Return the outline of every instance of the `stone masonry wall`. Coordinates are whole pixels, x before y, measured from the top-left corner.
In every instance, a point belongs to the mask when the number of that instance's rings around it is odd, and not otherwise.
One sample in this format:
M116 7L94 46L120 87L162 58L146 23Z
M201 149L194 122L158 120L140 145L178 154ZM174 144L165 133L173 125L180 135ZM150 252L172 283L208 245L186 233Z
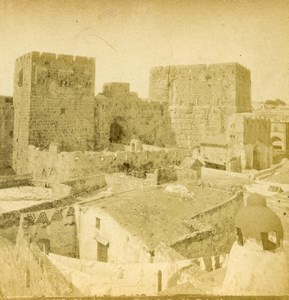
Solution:
M236 69L236 104L237 108L236 112L239 113L246 112L250 112L252 111L251 98L251 88L250 71L238 65Z
M26 213L21 216L20 226L25 233L27 239L36 243L41 248L43 240L49 241L49 247L47 247L46 251L61 255L72 257L78 257L78 246L76 233L74 206L66 206L66 207L62 207L33 212Z
M107 173L118 172L123 168L124 164L129 164L130 167L137 170L139 169L144 170L154 169L170 165L178 165L187 156L191 155L190 151L175 148L159 151L151 151L130 152L126 151L110 152L83 152L79 151L73 152L59 152L52 146L49 151L42 151L30 145L29 150L29 170L34 178L38 180L45 180L52 183L55 182L63 182L78 178L90 176L106 172Z
M95 78L95 64L94 59L83 57L75 57L68 55L42 54L33 52L31 103L30 118L30 130L29 143L38 147L47 148L52 141L60 144L62 150L70 151L77 150L93 150L94 129L93 124L93 105Z
M175 145L175 138L170 125L170 118L168 112L168 105L157 102L150 102L141 100L137 95L129 92L129 84L112 83L105 85L103 95L99 95L95 97L95 149L101 150L107 147L111 142L118 143L129 144L131 139L138 139L147 144L162 146L170 146Z
M198 222L202 224L210 224L212 228L211 235L208 235L203 241L193 238L178 242L170 246L174 249L187 258L202 256L210 256L217 255L229 252L232 245L235 240L235 217L238 212L243 206L243 195L240 193L231 198L231 199L211 209L205 211L191 218L191 222Z
M27 174L28 158L29 130L30 109L31 93L32 67L32 59L30 54L26 54L16 60L14 74L14 92L13 96L14 112L14 124L13 147L13 170L19 175Z
M250 71L238 64L232 63L233 64L202 65L180 66L156 67L151 70L150 79L150 99L162 102L168 103L173 133L175 133L177 145L184 147L193 147L198 145L199 141L206 136L217 135L225 132L227 124L227 117L231 114L237 112L247 112L251 111L251 92Z
M12 166L12 159L13 139L13 124L14 120L13 101L12 97L0 96L0 168L7 168Z
M95 62L93 58L79 57L75 57L68 55L58 55L47 53L32 52L16 60L14 89L15 111L15 121L14 125L16 134L15 139L15 168L18 173L26 171L27 147L27 143L43 148L47 148L51 142L55 142L59 143L62 149L67 151L80 150L93 150L94 144L94 95L95 73Z
M22 214L29 213L34 214L32 213L37 213L41 211L46 211L52 209L56 210L61 208L65 206L66 207L74 204L77 202L76 198L72 196L70 196L63 198L59 199L59 198L53 201L47 201L24 208L0 214L0 236L14 243L16 242L17 233L19 232L19 227L21 216Z
M32 184L30 175L24 175L18 176L12 175L14 176L10 176L2 177L0 181L0 189L5 189L13 187L25 186L29 186Z

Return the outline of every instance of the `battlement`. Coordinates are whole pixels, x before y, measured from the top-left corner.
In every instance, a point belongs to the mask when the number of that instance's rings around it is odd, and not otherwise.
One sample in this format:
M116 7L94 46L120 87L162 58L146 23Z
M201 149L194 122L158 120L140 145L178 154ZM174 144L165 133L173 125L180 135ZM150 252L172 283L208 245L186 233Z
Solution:
M129 83L119 82L112 82L108 83L105 83L103 86L103 95L110 98L116 98L123 97L127 96L130 92L130 85Z
M82 56L77 56L62 54L58 54L43 52L32 51L32 52L26 54L16 59L16 62L22 61L27 59L29 58L33 60L31 61L36 61L48 63L54 62L56 63L63 64L90 65L95 64L95 58Z
M207 105L221 106L226 107L231 106L235 106L237 112L250 111L251 91L251 87L250 70L233 61L229 63L212 64L182 65L160 66L153 67L150 71L149 94L150 99L158 101L186 105L202 106Z
M248 121L249 122L250 120L263 121L270 122L270 119L265 116L256 115L251 113L237 113L239 114L234 114L233 113L232 118L244 120L244 121Z
M17 58L16 59L16 63L19 62L29 59L31 59L32 56L32 52L28 53L27 53Z
M150 74L156 76L159 74L170 73L180 73L178 74L184 73L198 71L207 69L207 65L203 64L198 64L200 65L176 65L160 66L156 66L150 69Z
M250 117L246 116L244 119L245 124L249 124L251 122L258 122L263 124L268 123L266 124L271 124L271 123L270 119L268 119L264 117L254 116Z
M267 129L271 127L271 120L262 116L256 116L249 113L237 113L239 114L234 114L229 117L229 119L228 123L230 131L235 131L237 127L238 129L242 128L242 130L248 130L252 132L256 132L261 130L260 136L261 135L266 134L267 130ZM264 130L264 132L261 131Z
M183 73L181 72L200 71L200 70L209 71L219 69L226 69L231 68L242 69L247 71L249 72L251 71L247 68L236 62L230 62L228 63L208 64L204 64L184 65L177 65L157 66L153 67L150 69L150 73L157 73L176 72Z

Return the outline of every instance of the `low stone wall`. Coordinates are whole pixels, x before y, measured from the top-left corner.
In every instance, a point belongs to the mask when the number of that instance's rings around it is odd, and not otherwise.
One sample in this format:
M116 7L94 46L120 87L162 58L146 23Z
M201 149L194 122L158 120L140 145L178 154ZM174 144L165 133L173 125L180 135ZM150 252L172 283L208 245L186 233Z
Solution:
M148 173L146 178L144 179L133 177L135 176L126 175L122 173L115 173L111 174L106 174L105 176L107 184L107 185L111 187L113 192L124 192L130 190L142 188L148 186L152 186L157 184L155 174L153 173Z
M101 175L95 175L78 179L71 180L63 183L64 184L71 187L71 194L75 195L84 192L89 192L100 189L101 188L105 186L106 186L106 182L105 177L102 173Z
M155 169L171 165L179 165L182 160L187 156L190 156L190 152L187 150L175 148L158 151L152 151L130 152L126 151L112 152L57 152L57 147L50 147L50 151L41 151L33 146L29 146L29 169L34 179L50 182L61 182L61 183L78 178L92 176L103 172L110 173L125 171L121 169L127 168L134 170L147 170Z
M0 177L0 189L9 188L14 187L31 185L31 179L32 179L31 175L24 175L20 176L14 176Z
M198 172L196 170L184 168L179 168L176 170L177 176L177 180L181 181L192 180L197 180L198 178Z
M257 179L262 179L267 177L271 175L278 169L285 165L288 161L288 159L284 158L281 162L277 164L270 167L270 168L259 171L258 171L254 174L254 178Z
M251 178L249 174L244 173L232 172L223 170L219 170L211 168L202 167L201 170L201 178L203 181L214 182L222 181L227 184L229 183L232 184L236 183L241 184L247 184L251 182L252 182L253 178Z
M208 256L213 256L229 252L233 243L235 240L235 227L234 222L236 214L243 206L243 194L239 193L229 200L215 207L192 217L189 221L205 224L210 224L212 228L210 232L204 231L202 235L198 234L188 237L182 241L178 241L173 245L171 245L173 249L177 251L186 258L190 258Z
M156 178L157 184L163 184L163 183L176 181L178 179L177 177L177 173L175 169L173 168L159 168L161 169L157 169L155 173L156 174Z
M267 193L268 195L268 192L274 193L285 192L289 192L289 184L276 182L272 181L255 180L254 182L255 182L254 192L256 192L262 194ZM282 189L282 191L278 191L278 189Z
M160 168L151 173L146 173L144 178L139 178L135 176L132 176L133 172L129 175L122 173L105 174L106 181L108 186L111 186L114 192L122 192L135 189L163 184L169 182L175 181L178 179L176 170L173 168Z

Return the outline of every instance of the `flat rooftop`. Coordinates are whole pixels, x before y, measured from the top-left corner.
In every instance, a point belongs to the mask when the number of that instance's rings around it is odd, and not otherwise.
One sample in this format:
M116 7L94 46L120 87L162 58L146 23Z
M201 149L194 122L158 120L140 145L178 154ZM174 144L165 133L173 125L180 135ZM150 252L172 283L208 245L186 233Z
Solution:
M97 199L80 203L80 207L96 207L101 209L115 219L120 225L139 238L149 247L153 249L161 242L168 244L173 243L181 237L192 233L192 228L186 221L196 215L221 204L233 197L233 194L225 191L186 184L187 189L194 193L194 198L184 197L180 194L165 192L165 186L153 187L149 187L115 194L107 198Z

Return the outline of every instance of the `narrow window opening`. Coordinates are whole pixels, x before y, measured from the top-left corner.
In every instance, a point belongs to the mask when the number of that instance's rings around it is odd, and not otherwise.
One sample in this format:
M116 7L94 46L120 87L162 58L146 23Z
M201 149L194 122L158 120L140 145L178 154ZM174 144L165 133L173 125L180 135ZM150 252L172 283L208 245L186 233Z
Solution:
M237 241L239 245L243 246L244 244L242 232L240 228L238 226L236 229Z
M96 217L95 222L95 227L98 229L100 229L100 218Z
M158 292L161 292L162 290L162 272L160 269L157 274L158 280Z
M21 69L18 74L18 85L20 88L23 84L23 69Z
M27 269L25 274L26 284L26 288L30 288L30 273L29 269Z

